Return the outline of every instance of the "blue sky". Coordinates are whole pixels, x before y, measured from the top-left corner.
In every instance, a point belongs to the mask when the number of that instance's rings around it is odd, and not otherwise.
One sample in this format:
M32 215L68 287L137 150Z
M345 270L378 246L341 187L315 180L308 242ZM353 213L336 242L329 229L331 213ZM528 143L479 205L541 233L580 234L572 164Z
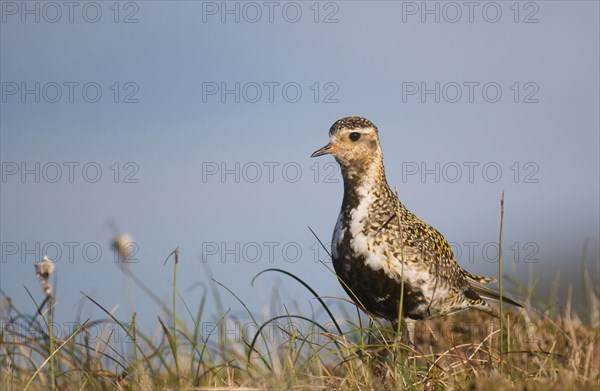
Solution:
M342 180L332 158L309 159L311 153L326 143L330 124L345 115L364 115L379 127L388 179L409 209L442 232L460 254L460 264L476 274L498 275L493 246L498 239L500 194L505 190L505 272L526 281L529 271L550 278L560 269L564 288L577 277L584 240L589 239L588 260L597 262L599 242L599 4L592 1L529 2L480 2L471 10L438 2L427 2L428 14L419 2L276 2L272 9L260 2L215 2L181 1L119 2L118 13L113 2L80 3L71 10L29 1L30 14L20 2L2 2L0 31L2 96L0 125L2 171L0 215L2 250L0 285L22 311L34 311L23 285L41 297L33 266L45 248L51 257L59 248L62 255L57 261L57 312L68 321L77 313L82 290L110 308L119 305L118 315L128 320L127 285L108 246L114 234L108 220L134 237L137 251L131 269L162 298L170 297L173 270L162 262L176 246L181 250L178 287L191 306L199 301L197 283L210 284L207 272L245 298L254 311L268 310L274 288L304 307L311 297L286 279L267 275L251 287L253 275L269 267L283 268L303 278L322 295L344 295L335 278L317 261L325 256L306 227L310 225L323 240L329 242L342 199ZM159 308L137 289L134 306L142 320L153 323ZM225 304L241 314L241 307L224 292Z

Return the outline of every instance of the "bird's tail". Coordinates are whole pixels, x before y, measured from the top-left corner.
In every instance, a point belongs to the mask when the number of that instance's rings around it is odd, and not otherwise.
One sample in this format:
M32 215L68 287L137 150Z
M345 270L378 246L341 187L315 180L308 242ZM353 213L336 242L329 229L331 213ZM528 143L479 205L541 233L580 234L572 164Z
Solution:
M483 283L492 282L496 280L491 278L471 275L468 278L471 288L474 291L482 298L496 301L500 301L523 308L525 307L525 305L511 298L504 295L500 295L499 293L492 289L483 285Z

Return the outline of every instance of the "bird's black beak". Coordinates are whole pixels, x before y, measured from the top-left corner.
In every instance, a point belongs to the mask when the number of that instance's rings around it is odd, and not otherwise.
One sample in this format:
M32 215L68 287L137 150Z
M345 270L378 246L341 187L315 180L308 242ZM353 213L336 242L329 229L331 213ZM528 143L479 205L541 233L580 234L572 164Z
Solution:
M332 144L333 143L328 143L327 145L314 152L311 156L312 157L316 157L324 155L333 153L334 152L334 148Z

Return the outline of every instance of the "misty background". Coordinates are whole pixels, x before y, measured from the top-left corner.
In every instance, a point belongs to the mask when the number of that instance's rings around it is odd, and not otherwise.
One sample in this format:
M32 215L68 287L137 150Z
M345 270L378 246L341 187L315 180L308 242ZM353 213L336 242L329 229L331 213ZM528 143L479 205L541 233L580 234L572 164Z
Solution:
M24 289L25 284L40 303L43 296L32 266L45 254L56 262L56 320L71 321L78 315L102 315L89 301L81 311L82 290L126 321L135 310L140 323L154 326L160 307L125 277L110 246L118 230L133 237L130 269L159 297L170 303L173 259L164 265L168 253L180 248L177 287L190 308L196 308L211 276L234 291L255 313L281 315L295 303L309 315L315 302L307 291L285 276L267 273L251 284L252 276L268 268L280 268L299 276L323 296L347 296L326 266L330 260L306 226L310 226L324 243L329 243L341 203L343 186L338 166L331 157L309 159L310 154L327 143L329 126L348 114L367 117L379 127L388 180L411 211L446 235L461 265L473 273L497 277L501 193L505 191L504 272L525 284L541 275L537 288L544 295L559 271L562 297L573 282L573 294L579 294L583 247L587 240L586 262L596 278L599 249L599 3L594 1L480 2L468 7L462 3L369 1L307 2L233 2L168 1L46 3L2 1L0 32L2 99L0 111L2 177L0 195L1 289L22 312L33 313L36 308ZM242 306L222 288L216 288L233 315L245 316ZM210 294L208 314L218 314Z

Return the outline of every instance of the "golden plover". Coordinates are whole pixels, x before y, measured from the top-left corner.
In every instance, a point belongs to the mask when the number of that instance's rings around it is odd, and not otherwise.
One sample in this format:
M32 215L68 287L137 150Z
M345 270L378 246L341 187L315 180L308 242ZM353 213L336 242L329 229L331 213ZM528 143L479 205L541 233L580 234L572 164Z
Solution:
M517 306L521 305L482 285L495 279L470 274L459 266L447 241L438 231L418 218L403 205L388 185L385 175L377 127L368 120L360 117L348 117L338 120L329 130L330 143L313 153L311 157L332 154L341 167L344 184L344 193L342 205L333 235L331 252L334 268L347 293L371 314L390 320L396 326L399 315L402 281L404 286L401 319L425 319L450 314L473 307L495 316L495 312L484 299L501 300Z

